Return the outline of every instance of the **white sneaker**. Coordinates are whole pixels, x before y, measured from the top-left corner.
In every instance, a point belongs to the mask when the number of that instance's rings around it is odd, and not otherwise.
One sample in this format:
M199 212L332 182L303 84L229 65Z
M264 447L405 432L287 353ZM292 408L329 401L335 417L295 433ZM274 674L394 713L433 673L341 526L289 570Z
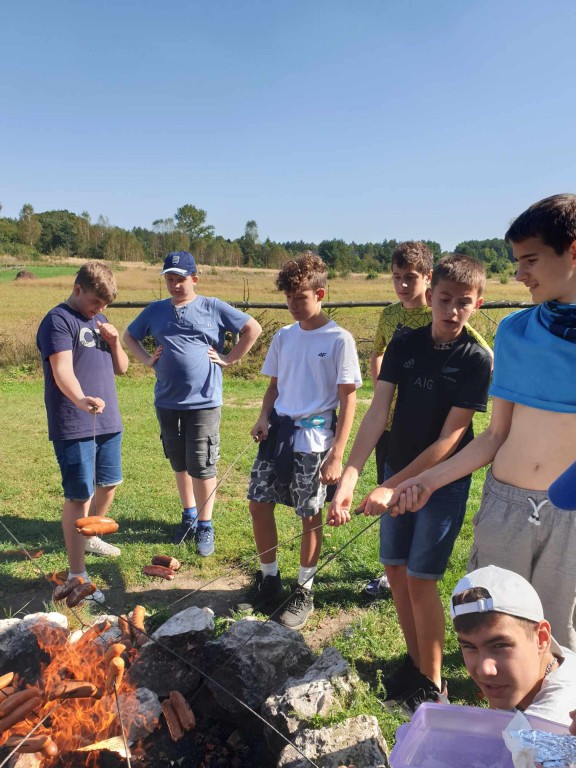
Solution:
M96 589L94 593L88 598L98 603L102 605L105 601L105 597L104 593L100 590Z
M120 556L121 552L119 548L107 543L100 538L95 536L87 538L85 545L85 552L98 555L112 557L116 557Z

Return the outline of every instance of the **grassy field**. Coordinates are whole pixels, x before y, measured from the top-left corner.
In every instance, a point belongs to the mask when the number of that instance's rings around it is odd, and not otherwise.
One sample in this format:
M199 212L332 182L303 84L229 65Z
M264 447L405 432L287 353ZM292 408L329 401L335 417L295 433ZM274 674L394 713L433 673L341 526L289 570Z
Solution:
M242 454L219 488L215 512L217 547L214 557L200 560L189 547L177 549L184 565L175 582L162 589L141 575L140 570L155 552L177 553L168 540L180 513L172 474L160 448L153 406L153 377L150 371L134 363L129 375L117 380L124 425L124 484L119 488L112 512L121 528L110 540L122 548L122 556L116 560L91 558L88 572L105 591L114 612L129 610L136 601L146 604L154 622L196 602L188 594L193 587L221 577L203 590L216 605L221 603L225 580L239 591L257 566L245 493L255 449L248 432L256 418L267 381L247 367L248 378L225 376L220 475ZM388 673L405 649L391 600L372 602L361 593L366 580L381 571L378 561L378 526L374 525L319 572L315 587L316 612L303 633L313 645L334 644L358 671L364 684L347 704L346 714L368 713L377 716L390 746L401 718L386 713L376 699L382 675ZM5 470L0 490L3 522L25 547L45 550L37 565L46 573L66 567L60 524L61 502L60 476L46 432L42 379L35 364L0 367L0 405L3 417L0 445ZM14 351L27 344L32 347L37 324L46 311L70 294L71 273L22 282L0 281L0 325L4 350L7 338L14 339ZM39 603L50 604L51 589L31 562L7 553L17 545L0 526L0 618L26 613ZM274 272L219 270L217 275L203 273L199 287L205 294L216 294L231 301L245 298L247 279L252 302L279 299L273 288ZM117 270L121 300L151 300L165 296L156 267L128 265ZM441 588L445 605L457 579L464 571L471 540L471 518L479 505L484 472L474 476L466 521ZM384 300L392 298L390 279L382 277L375 281L355 276L332 282L331 300ZM279 559L281 571L288 581L297 573L300 525L292 511L280 507L278 515L280 540ZM474 687L466 677L452 631L448 631L445 666L452 701L476 703ZM323 559L335 553L369 524L363 516L341 529L325 531ZM338 320L348 328L347 318L354 318L356 339L371 339L378 315L378 310L338 315ZM514 285L490 284L487 298L527 299ZM358 500L376 483L373 462L369 462L359 484ZM110 320L122 330L135 314L134 310L110 309ZM356 427L373 394L369 383L360 392ZM487 416L477 416L476 430L481 430L487 422ZM278 311L274 322L288 322L288 313Z
M38 358L35 345L35 335L39 322L49 309L69 296L74 273L82 262L78 260L69 260L75 263L30 265L0 264L0 367L13 366L25 366L29 370L38 367ZM217 296L225 301L282 302L284 296L276 291L274 285L276 271L227 268L212 269L204 266L197 287L199 293ZM119 291L118 302L150 302L167 296L163 280L160 276L158 265L121 263L115 267ZM345 278L337 278L329 282L328 301L391 301L395 299L390 275L381 275L375 280L367 280L365 275L353 274ZM342 308L333 311L334 318L352 333L356 339L361 357L365 362L369 355L380 311L378 307ZM530 301L526 288L512 280L504 285L494 278L488 282L485 301ZM474 316L472 323L489 341L493 338L498 322L507 310L481 311ZM287 310L253 310L254 314L271 333L278 325L291 322ZM124 309L112 307L107 310L108 319L122 332L137 313L135 309ZM36 280L13 280L21 266L38 275ZM239 368L241 375L247 371Z

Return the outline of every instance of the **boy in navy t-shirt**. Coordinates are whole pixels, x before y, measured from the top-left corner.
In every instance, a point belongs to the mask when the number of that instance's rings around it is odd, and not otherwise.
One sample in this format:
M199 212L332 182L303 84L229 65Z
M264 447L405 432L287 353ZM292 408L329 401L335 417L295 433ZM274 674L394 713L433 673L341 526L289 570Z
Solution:
M67 300L50 311L41 322L37 335L37 345L41 352L45 383L45 398L49 434L60 466L65 499L62 520L64 536L69 562L69 578L80 576L88 580L85 568L85 551L103 555L118 556L121 550L94 537L86 539L76 532L75 520L90 514L106 515L112 503L116 487L122 480L120 449L122 433L114 376L124 374L128 367L128 358L122 346L116 329L101 312L117 297L115 278L108 266L97 262L89 262L81 267L76 277L72 293ZM92 597L101 602L104 596L98 589Z
M162 272L171 298L154 302L147 306L128 327L124 335L124 342L142 364L154 368L156 379L154 400L165 454L175 473L176 483L182 505L182 520L174 532L173 542L180 545L189 535L193 535L198 554L209 557L214 551L214 535L212 520L220 442L219 429L222 400L222 369L240 361L253 345L261 332L261 327L255 319L219 299L196 294L195 286L198 281L195 259L189 252L172 252L166 257ZM222 354L226 331L240 335L239 341L227 355ZM152 336L158 346L151 356L141 343L146 336Z

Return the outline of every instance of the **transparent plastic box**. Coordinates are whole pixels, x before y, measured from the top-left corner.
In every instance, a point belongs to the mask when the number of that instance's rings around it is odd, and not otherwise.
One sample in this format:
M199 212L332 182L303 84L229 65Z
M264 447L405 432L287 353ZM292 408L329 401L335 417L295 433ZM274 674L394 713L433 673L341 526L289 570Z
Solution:
M399 727L396 733L396 743L390 755L390 768L514 768L511 756L503 740L502 733L514 716L514 712L486 709L478 707L424 703L417 710L410 722ZM568 727L536 717L527 716L532 728L559 734L568 734Z

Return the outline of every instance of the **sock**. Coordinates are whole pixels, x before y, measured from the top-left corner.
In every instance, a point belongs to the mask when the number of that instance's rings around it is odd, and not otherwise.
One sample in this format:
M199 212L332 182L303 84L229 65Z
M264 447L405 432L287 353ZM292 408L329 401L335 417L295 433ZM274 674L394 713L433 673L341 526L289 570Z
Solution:
M84 578L87 581L89 581L89 578L86 571L85 571L78 573L73 573L69 571L68 576L68 580L78 577Z
M182 522L192 522L197 516L197 510L196 506L192 506L194 507L184 508L182 514Z
M205 520L201 521L198 521L198 529L203 528L207 529L208 528L212 528L212 520Z
M312 589L313 581L317 568L316 566L306 567L300 566L299 571L298 584L310 590Z
M265 579L268 576L276 576L278 573L278 563L276 559L273 563L260 563L260 568Z

